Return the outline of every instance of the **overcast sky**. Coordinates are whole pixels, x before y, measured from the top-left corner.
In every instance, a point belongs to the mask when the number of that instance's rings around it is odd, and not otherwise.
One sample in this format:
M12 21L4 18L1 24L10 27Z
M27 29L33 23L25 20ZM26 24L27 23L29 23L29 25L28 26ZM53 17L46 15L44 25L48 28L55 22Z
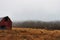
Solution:
M47 21L60 20L60 0L0 0L0 17L7 16L8 16L12 19L11 20L15 21L19 21L30 20L38 20Z

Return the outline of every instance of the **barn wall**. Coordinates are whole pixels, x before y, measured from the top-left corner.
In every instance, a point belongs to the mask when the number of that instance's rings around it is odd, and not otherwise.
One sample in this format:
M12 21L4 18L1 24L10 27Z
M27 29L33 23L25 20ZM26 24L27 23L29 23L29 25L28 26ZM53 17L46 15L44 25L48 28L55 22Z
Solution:
M6 27L6 29L12 29L12 22L8 17L8 21L4 21L6 20L4 19L0 22L0 26L5 25Z

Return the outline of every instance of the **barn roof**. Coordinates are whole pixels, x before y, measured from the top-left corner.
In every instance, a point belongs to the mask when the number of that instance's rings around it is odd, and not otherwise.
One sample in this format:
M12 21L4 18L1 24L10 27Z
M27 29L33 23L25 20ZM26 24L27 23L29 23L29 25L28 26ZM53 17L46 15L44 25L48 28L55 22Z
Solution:
M0 21L4 18L9 16L4 16L6 17L0 17Z

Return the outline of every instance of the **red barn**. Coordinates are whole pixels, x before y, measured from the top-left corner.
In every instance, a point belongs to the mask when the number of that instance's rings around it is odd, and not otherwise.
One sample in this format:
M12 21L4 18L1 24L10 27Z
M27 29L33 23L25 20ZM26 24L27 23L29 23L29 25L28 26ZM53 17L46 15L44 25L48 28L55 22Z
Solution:
M4 30L5 29L11 30L12 28L12 22L8 16L4 17L1 17L0 20L0 29Z

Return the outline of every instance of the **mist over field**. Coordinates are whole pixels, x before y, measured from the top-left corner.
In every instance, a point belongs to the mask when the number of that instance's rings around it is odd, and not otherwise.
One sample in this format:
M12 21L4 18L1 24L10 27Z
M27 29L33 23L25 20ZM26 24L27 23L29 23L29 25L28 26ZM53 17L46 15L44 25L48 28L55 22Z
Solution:
M0 0L0 16L1 18L5 16L7 16L11 19L12 23L11 27L10 25L11 29L6 30L4 29L5 30L0 29L0 40L60 40L60 0ZM6 26L5 27L4 22L6 25L9 24L7 27L7 29L10 24L10 20L8 23L8 19L7 21L3 22L5 21L1 22L3 26L2 27L0 23L1 28L5 28Z

